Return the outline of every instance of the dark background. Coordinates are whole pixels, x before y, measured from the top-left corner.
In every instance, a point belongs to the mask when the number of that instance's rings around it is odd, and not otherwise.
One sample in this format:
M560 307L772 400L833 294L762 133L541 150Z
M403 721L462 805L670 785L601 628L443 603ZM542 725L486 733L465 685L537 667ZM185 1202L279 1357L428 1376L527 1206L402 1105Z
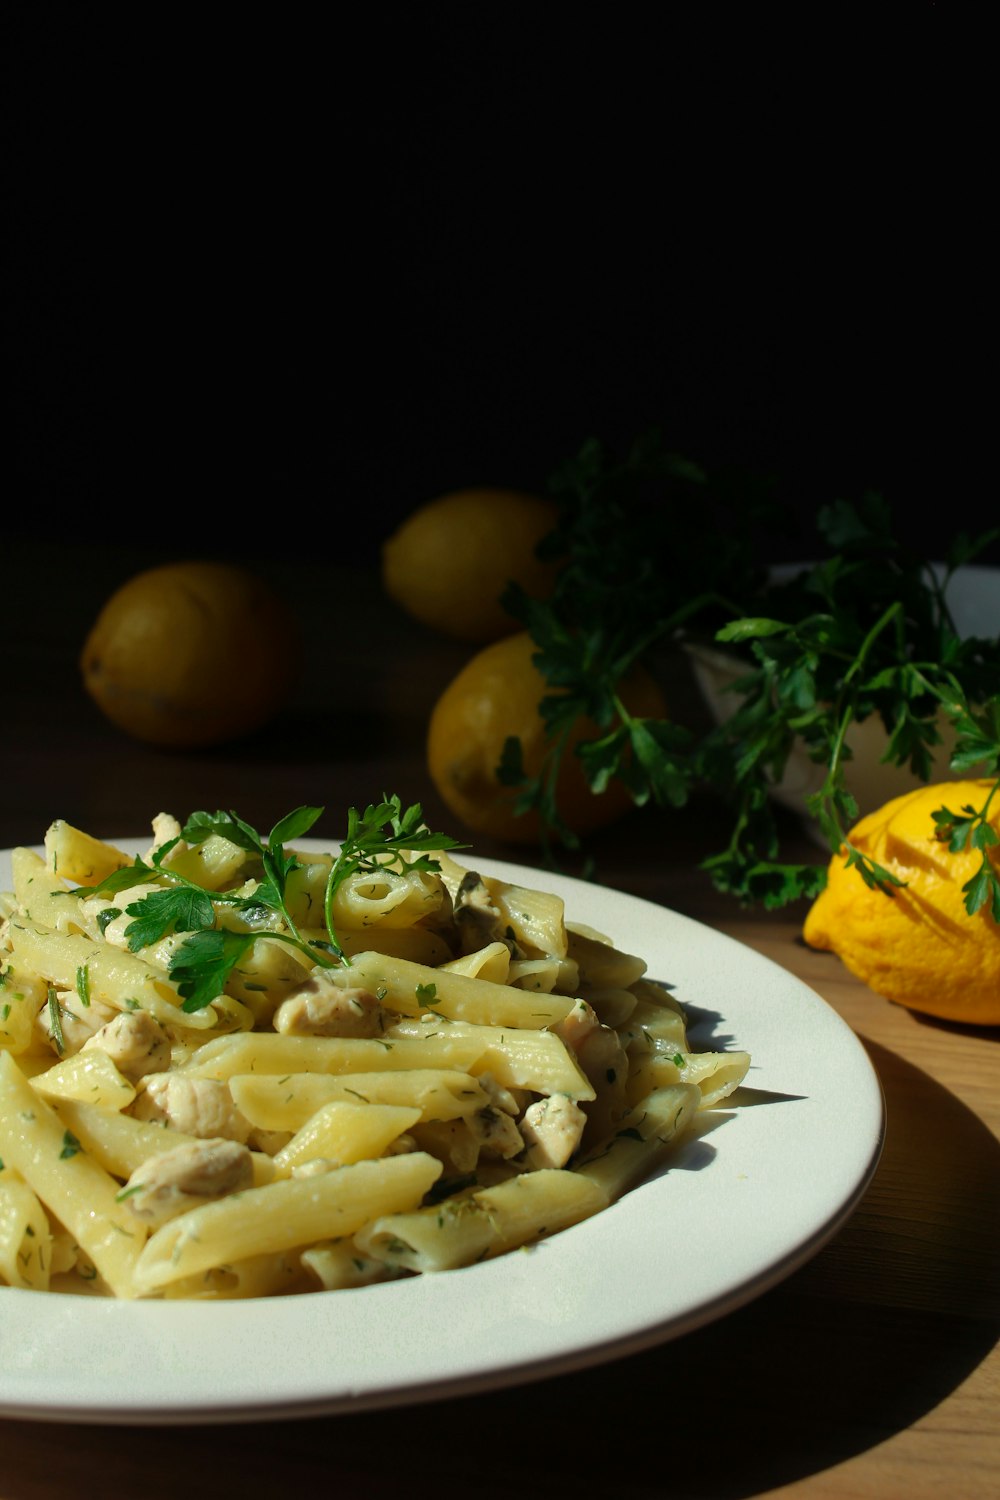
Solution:
M368 563L396 519L440 490L483 482L540 488L553 467L593 434L620 448L654 422L685 455L775 475L799 534L773 540L774 553L803 554L818 504L879 488L914 544L933 554L956 529L980 530L996 519L987 392L993 343L986 104L977 82L985 44L966 18L921 4L874 21L864 8L821 8L806 19L784 7L669 9L657 20L629 7L547 30L532 11L457 10L316 24L302 13L211 20L192 8L144 19L44 6L11 12L5 56L8 271L5 290L12 427L3 512L7 546L47 533L55 547L133 546L166 554L329 555Z

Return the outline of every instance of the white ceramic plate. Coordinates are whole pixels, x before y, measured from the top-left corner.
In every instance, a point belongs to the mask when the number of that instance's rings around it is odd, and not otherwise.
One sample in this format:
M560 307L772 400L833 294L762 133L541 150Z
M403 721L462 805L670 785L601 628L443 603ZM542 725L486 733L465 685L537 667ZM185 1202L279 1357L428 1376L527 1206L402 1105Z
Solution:
M204 1423L299 1416L417 1402L513 1384L590 1365L674 1338L726 1314L773 1286L812 1256L847 1219L874 1172L881 1148L884 1116L881 1088L859 1039L817 994L762 955L681 915L618 892L483 859L477 867L526 886L547 886L564 896L568 918L597 927L623 948L647 958L649 976L668 982L690 1014L693 1046L745 1048L754 1060L744 1088L720 1111L704 1112L702 1129L658 1176L629 1192L616 1206L530 1249L469 1268L363 1288L270 1300L209 1303L127 1302L0 1288L0 1414L40 1419L111 1423ZM0 889L9 888L9 855L0 855Z

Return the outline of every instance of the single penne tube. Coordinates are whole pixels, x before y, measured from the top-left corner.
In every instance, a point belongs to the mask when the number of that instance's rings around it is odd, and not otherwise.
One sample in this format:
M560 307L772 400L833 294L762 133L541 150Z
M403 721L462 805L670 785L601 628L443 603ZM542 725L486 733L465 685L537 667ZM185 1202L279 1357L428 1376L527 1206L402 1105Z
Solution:
M91 1157L115 1178L126 1179L152 1158L180 1146L196 1144L200 1138L157 1122L140 1120L78 1100L63 1098L53 1102L60 1119ZM260 1151L251 1151L255 1186L272 1180L274 1171L271 1157Z
M507 984L511 966L510 959L510 950L506 944L499 942L494 942L461 957L449 960L437 966L440 969L459 974L486 979L493 983Z
M163 1300L233 1300L281 1295L309 1289L309 1276L303 1269L299 1255L295 1251L251 1256L168 1282L160 1288L159 1295Z
M395 1271L427 1273L471 1265L485 1259L498 1238L496 1229L488 1214L472 1194L460 1194L438 1205L376 1218L356 1235L357 1247L363 1255L382 1262Z
M690 1127L700 1105L701 1093L694 1084L677 1083L654 1091L622 1121L613 1135L595 1147L572 1170L601 1188L610 1203L652 1169L668 1150Z
M73 887L51 868L37 851L21 844L10 852L10 890L13 896L13 907L22 912L34 896L47 889L62 889L67 892Z
M618 988L626 989L645 975L648 964L641 958L627 953L583 930L571 926L568 935L567 955L578 964L579 984L597 989Z
M164 856L162 868L172 874L182 876L209 891L218 891L233 884L249 857L247 851L221 835L213 834L200 843L192 845L178 844Z
M133 1274L147 1231L128 1215L127 1209L115 1200L120 1186L85 1150L54 1109L33 1088L9 1053L0 1054L0 1156L17 1170L47 1208L74 1237L112 1293L125 1299L134 1295Z
M50 983L67 990L75 989L79 972L86 968L90 998L119 1010L139 1008L147 1011L162 1024L200 1030L211 1028L217 1021L212 1006L189 1014L182 1009L179 995L165 973L154 968L136 955L109 944L97 942L79 934L58 934L12 918L10 926L10 942L16 963Z
M565 960L554 957L516 960L510 963L507 982L516 987L531 991L550 993L561 988Z
M687 1018L683 1006L665 983L646 978L642 978L636 981L629 987L636 996L640 1006L663 1012L670 1012L677 1018L686 1023Z
M299 929L311 927L322 928L324 921L324 908L326 887L333 860L332 854L298 853L298 866L288 873L284 895L286 909Z
M20 847L13 850L11 856L12 877L18 908L34 925L62 933L77 931L97 936L96 923L82 909L80 899L68 882L50 870L41 856L30 848Z
M441 936L430 929L421 927L395 928L380 924L374 928L369 927L355 931L342 931L338 933L342 949L349 959L360 952L373 950L436 968L451 958L451 951ZM303 927L300 932L307 941L329 941L326 929L308 929Z
M86 1048L66 1058L33 1077L31 1086L48 1099L77 1099L105 1110L119 1111L127 1107L136 1097L136 1088L117 1068L108 1053L100 1048Z
M582 1190L579 1181L569 1169L541 1168L511 1176L476 1190L487 1210L499 1224L504 1249L512 1249L536 1239L546 1237L608 1207L606 1195L591 1182Z
M551 1168L520 1174L499 1185L446 1199L439 1204L376 1219L355 1236L360 1251L395 1267L423 1273L456 1268L499 1255L567 1227L605 1208L608 1200L600 1185L570 1171Z
M86 833L63 820L59 819L50 824L44 837L47 865L51 871L76 885L91 885L99 883L117 870L133 863L132 856Z
M11 962L0 975L0 1047L17 1055L24 1053L33 1045L35 1019L47 996L47 986L40 977Z
M567 953L567 935L565 923L565 905L562 898L552 893L511 883L489 876L484 878L484 883L500 913L504 928L509 929L517 943L529 957L546 956L565 957Z
M557 1024L573 1008L574 1000L566 996L539 994L437 968L433 968L370 951L354 955L349 967L331 972L335 982L346 987L361 986L376 994L386 1007L405 1015L417 1016L429 1010L441 1015L482 1025L539 1028Z
M581 985L578 989L578 998L588 1003L597 1014L602 1024L617 1029L623 1026L635 1009L637 1002L634 994L630 989L614 988L597 988Z
M651 1003L640 994L634 1007L619 1027L621 1038L630 1055L638 1055L647 1051L662 1050L674 1053L688 1050L687 1027L686 1018L670 1007Z
M424 917L438 910L445 900L444 886L436 876L422 871L387 868L376 871L358 871L339 884L333 896L331 913L337 933L358 932L373 926L400 929L411 928ZM331 859L309 856L288 877L285 893L286 907L299 928L318 927L323 923L326 889Z
M647 1093L674 1082L691 1083L699 1089L699 1109L714 1108L738 1087L745 1077L750 1063L749 1053L739 1051L704 1053L670 1053L657 1050L632 1061L626 1087L630 1103L635 1104Z
M360 930L374 925L407 929L441 908L445 896L444 887L434 876L420 871L401 872L385 869L378 872L359 872L340 883L333 898L331 913L336 930Z
M260 1254L273 1254L326 1239L345 1238L376 1217L406 1211L420 1203L441 1172L441 1164L425 1153L413 1152L374 1162L361 1161L313 1177L280 1179L260 1188L252 1188L194 1209L163 1225L148 1239L136 1268L135 1286L140 1295L155 1291L173 1281Z
M388 1279L393 1274L384 1262L363 1255L351 1239L340 1241L326 1242L312 1246L301 1253L300 1260L303 1269L315 1285L324 1290L336 1290L367 1285Z
M577 1100L593 1100L595 1090L571 1051L553 1031L520 1028L487 1026L426 1016L419 1019L404 1018L386 1032L386 1038L394 1043L409 1039L423 1039L427 1047L440 1044L446 1056L457 1058L464 1044L474 1046L478 1052L465 1065L475 1076L488 1071L497 1083L512 1089L522 1089L543 1094L564 1093Z
M279 1177L291 1175L294 1169L310 1161L325 1160L339 1165L381 1157L396 1140L421 1119L421 1109L411 1106L364 1104L348 1100L333 1100L320 1107L273 1158L274 1173Z
M270 937L265 933L253 941L248 951L233 969L227 982L227 993L246 1006L258 1021L267 1022L280 1002L298 989L308 980L311 970L310 962L287 944Z
M48 1291L53 1262L51 1226L45 1211L36 1194L26 1183L14 1179L11 1173L5 1172L0 1177L0 1281L10 1286L29 1290Z
M184 1062L184 1075L223 1081L241 1073L269 1074L316 1073L342 1074L426 1068L469 1069L489 1045L491 1034L486 1028L480 1028L481 1035L469 1030L456 1034L440 1028L435 1036L405 1036L389 1035L376 1039L301 1036L271 1032L240 1033L207 1041Z
M255 1128L274 1131L298 1130L324 1105L335 1100L368 1104L385 1104L418 1109L420 1120L456 1119L488 1106L490 1097L471 1074L448 1070L414 1069L395 1072L361 1073L344 1076L304 1073L281 1076L235 1075L228 1083L235 1106Z

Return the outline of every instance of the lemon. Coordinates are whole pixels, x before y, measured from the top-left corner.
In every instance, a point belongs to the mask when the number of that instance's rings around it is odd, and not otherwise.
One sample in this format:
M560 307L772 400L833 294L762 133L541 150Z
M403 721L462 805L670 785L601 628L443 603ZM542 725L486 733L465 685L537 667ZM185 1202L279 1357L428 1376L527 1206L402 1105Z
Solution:
M134 738L164 747L187 748L212 745L238 738L262 726L280 706L294 679L298 630L288 606L270 585L241 566L218 562L188 561L151 568L131 577L105 602L88 634L79 660L84 687L108 719Z
M555 565L538 560L534 550L555 525L559 514L554 501L511 489L469 488L441 495L418 508L384 541L381 551L382 585L388 596L415 620L450 637L482 645L519 630L518 622L501 606L500 599L509 582L519 583L531 597L542 598L549 594L555 575Z
M496 772L507 736L520 738L525 768L529 775L538 775L547 747L545 728L537 706L550 689L531 658L538 648L528 632L518 632L483 648L473 656L445 688L432 709L428 727L427 756L429 774L444 802L466 829L511 843L536 843L542 831L538 814L514 812L517 791L498 782ZM612 823L633 805L627 790L615 779L600 795L591 790L571 747L600 733L594 724L583 720L576 727L561 766L556 792L558 810L570 829L579 836ZM646 717L665 718L666 707L661 690L649 673L639 667L620 685L619 694L630 713Z
M972 916L966 911L962 886L979 869L981 855L973 849L953 853L935 837L934 811L943 806L957 813L966 805L981 809L993 784L988 779L931 784L893 799L861 820L850 833L850 841L906 884L889 895L867 887L856 870L847 868L843 854L830 861L826 888L809 908L802 933L809 946L837 953L848 969L879 994L906 1007L944 1019L988 1025L1000 1024L1000 928L985 906ZM1000 835L1000 798L993 799L991 827ZM999 869L996 849L990 854Z

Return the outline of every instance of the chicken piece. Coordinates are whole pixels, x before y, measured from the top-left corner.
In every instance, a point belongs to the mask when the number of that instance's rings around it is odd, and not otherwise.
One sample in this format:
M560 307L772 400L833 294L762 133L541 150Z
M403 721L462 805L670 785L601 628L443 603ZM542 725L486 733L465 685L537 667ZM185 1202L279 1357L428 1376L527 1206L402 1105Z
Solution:
M162 1122L186 1134L204 1139L223 1138L245 1143L251 1132L250 1122L238 1111L225 1082L205 1079L188 1079L175 1074L160 1074L150 1075L144 1088L131 1107L130 1112L135 1118Z
M521 1105L513 1093L495 1080L492 1074L487 1071L477 1076L477 1080L489 1098L489 1104L468 1117L468 1131L479 1153L508 1160L524 1150L524 1142L515 1120L521 1111Z
M251 1153L246 1146L232 1140L215 1139L180 1145L149 1159L131 1174L120 1196L126 1201L131 1212L145 1223L157 1226L202 1203L243 1190L253 1185L253 1165Z
M473 1136L484 1155L498 1157L508 1160L521 1152L524 1148L525 1143L515 1121L510 1114L491 1105L487 1105L469 1117L469 1125Z
M273 1024L276 1031L291 1035L355 1038L371 1038L380 1036L385 1028L385 1011L376 996L362 988L338 986L324 971L319 970L280 1004L275 1013Z
M160 812L154 816L152 823L153 843L145 857L147 861L151 861L153 854L172 839L180 839L182 831L181 825L177 818L171 814L164 812Z
M551 1028L561 1039L570 1051L577 1055L586 1039L600 1026L600 1020L595 1010L584 1000L576 998L573 1008L562 1021Z
M98 1030L118 1014L114 1008L96 1000L85 1006L76 990L56 990L52 988L48 1002L43 1002L36 1015L35 1026L42 1038L60 1058L77 1053Z
M529 1106L521 1122L521 1130L528 1147L527 1160L532 1168L563 1168L580 1144L587 1118L582 1109L567 1094L553 1094Z
M119 1071L134 1083L151 1073L166 1071L171 1065L171 1043L162 1027L148 1012L138 1010L121 1012L92 1035L84 1044L83 1050L101 1049L107 1053Z

